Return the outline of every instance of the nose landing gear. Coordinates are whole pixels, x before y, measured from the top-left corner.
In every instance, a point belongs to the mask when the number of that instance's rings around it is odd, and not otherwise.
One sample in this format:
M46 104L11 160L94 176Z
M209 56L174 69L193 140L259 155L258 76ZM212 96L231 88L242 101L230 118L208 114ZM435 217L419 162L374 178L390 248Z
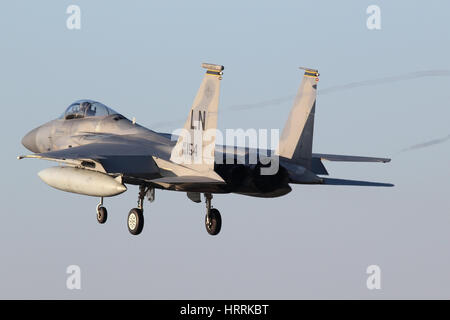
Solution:
M102 224L106 223L107 219L107 210L103 205L103 198L102 196L99 204L98 204L96 209L97 213L97 221L101 224Z

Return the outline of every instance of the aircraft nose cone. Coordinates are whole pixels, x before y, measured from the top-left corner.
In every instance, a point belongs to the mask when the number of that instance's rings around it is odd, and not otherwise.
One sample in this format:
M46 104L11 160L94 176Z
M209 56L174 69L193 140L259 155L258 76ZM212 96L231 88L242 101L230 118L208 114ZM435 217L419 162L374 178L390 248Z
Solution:
M38 129L36 128L31 131L24 136L21 142L22 142L23 146L29 150L36 153L39 152L36 141L37 131Z

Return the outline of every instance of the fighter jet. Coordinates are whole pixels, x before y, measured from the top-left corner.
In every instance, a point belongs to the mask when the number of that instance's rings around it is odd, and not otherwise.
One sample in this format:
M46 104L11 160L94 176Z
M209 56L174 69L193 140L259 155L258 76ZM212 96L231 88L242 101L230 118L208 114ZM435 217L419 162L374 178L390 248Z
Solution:
M143 210L145 197L151 202L155 199L155 189L185 192L190 200L199 203L203 193L206 205L205 226L209 235L216 235L221 231L222 221L220 212L212 206L213 194L235 193L255 197L277 197L285 195L291 191L290 184L344 185L369 186L392 186L392 184L327 178L328 173L322 161L375 162L390 162L388 158L382 158L312 153L314 121L319 71L311 68L303 68L304 74L290 113L275 150L240 146L227 146L216 143L219 133L217 126L219 96L224 66L205 63L201 65L206 71L185 123L179 135L157 132L144 127L97 101L83 99L70 104L61 116L34 129L23 137L22 144L34 154L17 157L56 161L60 165L42 170L38 174L43 181L56 189L101 198L96 208L98 222L102 224L107 221L107 210L103 204L104 197L110 197L126 192L126 185L139 185L138 206L129 211L127 221L128 231L134 235L141 234L144 224Z

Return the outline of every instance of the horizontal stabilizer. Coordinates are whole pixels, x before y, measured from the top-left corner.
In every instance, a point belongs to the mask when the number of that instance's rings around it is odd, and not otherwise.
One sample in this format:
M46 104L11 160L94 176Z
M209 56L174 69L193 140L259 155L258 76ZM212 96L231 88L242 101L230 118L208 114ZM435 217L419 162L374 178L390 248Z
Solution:
M328 185L338 185L359 186L363 186L384 187L392 187L395 185L388 183L368 182L369 181L348 180L344 179L328 178L322 178L323 180L323 184Z
M352 162L379 162L386 163L391 161L391 159L387 158L370 157L360 156L339 155L333 154L323 154L313 153L312 156L314 158L319 158L323 160L333 161Z

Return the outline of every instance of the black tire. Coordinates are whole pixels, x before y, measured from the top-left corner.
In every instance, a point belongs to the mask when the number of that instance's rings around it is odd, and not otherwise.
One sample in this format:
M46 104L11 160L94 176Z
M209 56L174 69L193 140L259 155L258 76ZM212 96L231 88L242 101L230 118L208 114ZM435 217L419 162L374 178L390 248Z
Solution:
M128 215L127 222L128 229L131 234L136 235L140 234L142 232L144 224L144 218L142 209L134 208L132 209L131 209Z
M207 232L211 235L215 235L219 234L222 225L222 221L220 213L217 209L211 209L210 212L210 220L208 225L207 219L208 220L206 215L205 218L205 224Z
M107 220L107 209L104 207L99 207L98 211L97 212L97 220L100 224L104 224Z

